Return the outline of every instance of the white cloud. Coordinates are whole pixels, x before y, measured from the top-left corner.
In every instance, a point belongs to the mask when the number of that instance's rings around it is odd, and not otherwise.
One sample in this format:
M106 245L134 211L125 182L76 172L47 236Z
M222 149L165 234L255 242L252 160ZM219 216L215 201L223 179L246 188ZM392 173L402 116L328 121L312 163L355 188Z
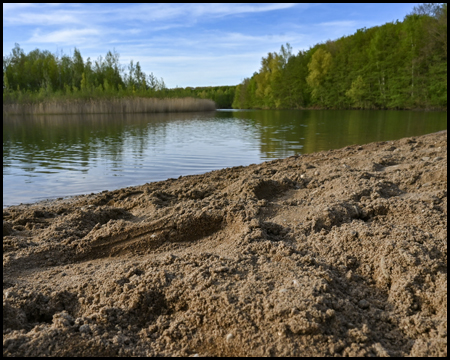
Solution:
M334 21L330 22L323 22L315 25L318 26L327 26L336 27L334 26L343 27L352 27L356 26L357 22L355 21Z
M11 23L13 20L15 24L19 23L24 24L37 24L45 26L53 25L57 25L78 24L82 23L82 17L76 14L58 11L50 14L38 13L23 13L18 15L14 17L7 22Z
M209 54L209 52L217 52L218 48L222 50L221 54L240 53L247 53L256 49L262 49L259 51L273 51L286 42L295 43L304 38L302 33L289 32L284 34L274 34L250 35L243 33L214 30L200 34L196 33L193 37L190 33L183 36L166 34L149 38L129 40L122 48L128 48L131 41L132 43L131 50L135 52L137 48L141 53L146 50L159 53L196 54Z
M235 85L239 83L246 77L250 76L258 68L260 57L258 53L249 53L240 55L208 56L140 56L139 61L143 68L151 69L148 73L153 72L155 76L163 77L165 82L168 87L205 86L230 85ZM124 59L129 58L126 55Z
M87 41L92 41L92 37L100 34L99 30L93 28L89 29L72 29L58 30L50 33L42 34L39 30L35 31L31 38L26 42L31 43L44 43L67 44L72 44L76 45L84 43Z
M253 4L226 4L222 3L220 4L197 4L192 7L192 13L198 16L203 16L208 14L220 16L224 16L236 14L251 13L264 12L269 11L280 10L292 7L297 4L292 3L284 4L280 3L276 4L263 4L259 5Z
M146 62L151 63L167 64L168 63L207 62L210 64L214 64L216 62L227 62L231 60L239 60L250 59L255 56L259 56L259 53L246 53L248 54L231 55L227 55L205 56L186 55L162 56L155 56L149 55L145 56L139 56L139 59L135 59L142 63ZM124 54L122 57L130 60L134 57L130 54Z
M124 26L133 22L142 22L148 24L153 23L153 31L160 31L178 27L188 27L199 22L209 21L213 18L251 13L266 12L285 9L296 5L294 4L262 4L258 5L250 4L130 4L123 4L106 6L102 5L77 6L76 4L64 4L60 6L51 6L47 4L3 4L3 26L32 25L43 27L54 25L82 24L86 26L94 24L108 24L112 26Z
M186 23L204 20L208 20L210 16L218 17L241 14L263 12L286 9L298 5L296 4L263 4L259 5L249 4L227 4L217 3L215 4L143 4L130 7L117 8L111 12L111 16L114 13L128 19L151 21L164 21L178 18Z
M35 5L35 3L3 3L3 11L19 9L22 9L28 7L34 7Z

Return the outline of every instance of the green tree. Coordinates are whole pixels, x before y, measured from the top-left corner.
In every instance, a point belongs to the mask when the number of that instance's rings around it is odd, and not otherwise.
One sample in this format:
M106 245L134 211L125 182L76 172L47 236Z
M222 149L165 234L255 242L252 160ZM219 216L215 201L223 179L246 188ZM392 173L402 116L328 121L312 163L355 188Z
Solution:
M84 62L80 52L77 48L74 48L74 51L72 59L72 85L78 87L78 89L81 85L82 74L84 73Z
M363 76L358 76L356 80L352 82L351 88L346 92L346 94L352 101L354 107L361 108L365 108L365 100L367 97L367 86L364 81L362 77Z
M306 79L307 83L311 87L312 91L312 96L317 99L320 98L320 102L323 103L323 96L325 90L323 84L326 76L331 66L332 62L332 57L330 53L323 49L319 47L314 53L309 64L308 63L309 74Z

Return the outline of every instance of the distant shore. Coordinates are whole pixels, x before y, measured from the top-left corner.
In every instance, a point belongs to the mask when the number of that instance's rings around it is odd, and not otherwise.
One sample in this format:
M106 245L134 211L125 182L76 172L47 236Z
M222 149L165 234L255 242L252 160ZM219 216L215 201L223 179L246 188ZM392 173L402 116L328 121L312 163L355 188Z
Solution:
M127 98L93 99L51 100L38 103L23 104L19 103L3 104L3 115L25 115L30 114L34 115L49 114L77 114L142 113L182 112L212 111L216 109L215 102L207 99L185 98L162 98L129 97Z

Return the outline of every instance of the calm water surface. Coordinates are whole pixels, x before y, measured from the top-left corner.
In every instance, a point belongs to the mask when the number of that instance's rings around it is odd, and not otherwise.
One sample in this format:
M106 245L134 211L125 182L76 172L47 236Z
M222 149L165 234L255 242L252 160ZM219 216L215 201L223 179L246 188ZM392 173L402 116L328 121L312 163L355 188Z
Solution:
M224 110L204 113L97 115L76 116L72 115L60 115L29 117L3 117L3 206L32 202L45 199L109 190L192 174L196 174L227 167L250 164L287 156L343 147L347 145L399 139L403 137L420 135L447 129L446 112L382 111L238 111Z

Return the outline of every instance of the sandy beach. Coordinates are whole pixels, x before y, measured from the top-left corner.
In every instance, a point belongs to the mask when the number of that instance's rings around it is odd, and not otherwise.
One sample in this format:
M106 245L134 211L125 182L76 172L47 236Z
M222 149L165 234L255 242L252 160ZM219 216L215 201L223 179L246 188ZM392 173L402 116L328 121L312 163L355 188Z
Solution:
M3 356L447 356L447 130L436 133L393 141L349 146L341 149L291 157L243 167L235 167L117 190L3 209Z

